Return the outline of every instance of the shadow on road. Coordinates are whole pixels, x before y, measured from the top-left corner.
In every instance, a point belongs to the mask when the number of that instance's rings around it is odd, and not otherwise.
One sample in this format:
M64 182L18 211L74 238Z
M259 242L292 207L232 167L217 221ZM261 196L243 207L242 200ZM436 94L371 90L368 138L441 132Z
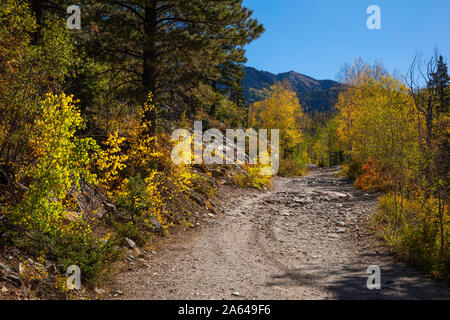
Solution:
M296 286L316 288L319 287L332 295L334 299L343 300L400 300L405 299L409 300L422 299L450 299L450 287L443 283L437 283L415 270L409 268L400 263L391 263L380 266L381 270L381 289L375 289L369 290L367 287L367 280L370 275L362 268L358 265L352 266L346 266L341 269L327 270L327 274L324 274L325 270L321 270L313 267L308 267L300 269L289 270L284 273L273 276L271 281L265 284L269 287L276 286Z

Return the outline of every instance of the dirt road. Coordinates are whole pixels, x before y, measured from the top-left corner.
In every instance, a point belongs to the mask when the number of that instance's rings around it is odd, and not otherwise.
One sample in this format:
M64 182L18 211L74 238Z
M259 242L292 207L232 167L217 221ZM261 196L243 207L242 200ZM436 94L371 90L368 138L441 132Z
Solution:
M304 177L291 179L277 179L274 190L264 193L248 194L224 207L224 211L206 226L188 236L182 235L167 242L163 249L147 256L145 262L141 259L141 266L119 276L116 287L125 293L115 298L128 299L450 299L450 287L433 281L421 273L395 260L368 230L367 223L375 207L375 195L354 189L350 182L334 177L335 169L319 169ZM381 267L381 290L368 290L366 284L368 276L367 269L370 264Z

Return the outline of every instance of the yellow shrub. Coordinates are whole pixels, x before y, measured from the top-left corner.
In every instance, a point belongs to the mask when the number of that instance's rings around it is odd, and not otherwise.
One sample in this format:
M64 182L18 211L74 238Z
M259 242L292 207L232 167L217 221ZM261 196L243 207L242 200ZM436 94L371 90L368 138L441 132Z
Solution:
M120 145L125 141L125 137L118 137L118 129L112 134L110 134L108 140L104 144L108 148L105 150L101 150L98 155L96 163L97 169L99 171L98 178L98 182L111 196L110 191L113 186L118 184L120 179L119 173L126 168L126 162L130 156L121 153Z
M30 139L31 149L29 153L30 164L20 169L20 178L33 180L22 202L15 211L14 220L32 230L44 232L60 232L63 227L63 220L71 209L71 202L67 197L69 190L73 187L78 187L81 179L91 183L95 177L89 171L92 155L97 150L97 146L92 138L80 139L75 136L76 130L82 127L83 123L79 110L75 108L73 98L65 95L57 96L49 94L41 104L41 117L36 120L33 133Z
M256 188L261 190L265 187L270 186L273 178L271 175L261 175L261 166L257 165L244 165L243 168L245 172L240 174L238 174L233 177L234 181L238 186L243 187L249 187Z

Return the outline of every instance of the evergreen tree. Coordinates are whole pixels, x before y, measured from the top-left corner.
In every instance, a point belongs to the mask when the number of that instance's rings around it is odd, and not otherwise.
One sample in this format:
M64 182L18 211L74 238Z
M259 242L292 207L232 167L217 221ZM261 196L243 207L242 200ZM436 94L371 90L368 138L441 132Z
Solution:
M435 88L437 96L437 106L436 111L439 115L439 113L444 113L448 112L449 100L450 100L449 87L450 78L448 74L447 65L444 61L442 55L440 55L438 60L436 64L436 71L431 74L431 78L430 82L429 87Z
M251 18L253 12L242 6L242 0L171 0L167 1L153 0L113 1L85 1L90 14L93 34L90 43L93 55L100 57L111 64L111 76L121 78L116 88L126 88L130 98L135 98L135 102L142 103L151 91L156 105L165 105L172 111L186 102L192 103L192 91L207 79L218 82L223 78L224 65L231 61L238 64L243 62L243 46L259 36L263 32L263 28L256 20ZM154 135L155 111L147 111L144 116L151 125L148 134Z

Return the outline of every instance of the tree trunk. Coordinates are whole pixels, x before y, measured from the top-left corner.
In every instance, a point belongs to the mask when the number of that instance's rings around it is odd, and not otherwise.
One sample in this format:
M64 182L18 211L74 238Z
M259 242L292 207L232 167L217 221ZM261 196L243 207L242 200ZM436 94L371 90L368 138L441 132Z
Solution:
M215 102L211 105L209 115L213 117L214 117L216 110L216 104ZM216 81L212 81L212 87L215 93L217 90L217 83Z
M144 31L145 33L143 55L143 75L142 77L143 91L142 103L146 102L149 93L155 94L157 84L156 81L156 70L155 63L157 56L155 45L155 38L157 25L156 2L152 1L150 5L144 8L145 12ZM144 119L142 120L149 124L145 132L143 132L144 135L155 136L155 131L156 111L154 110L144 110Z
M31 3L31 9L35 17L37 27L35 31L32 35L32 44L37 45L40 39L40 36L41 32L40 32L43 21L43 0L33 0Z

